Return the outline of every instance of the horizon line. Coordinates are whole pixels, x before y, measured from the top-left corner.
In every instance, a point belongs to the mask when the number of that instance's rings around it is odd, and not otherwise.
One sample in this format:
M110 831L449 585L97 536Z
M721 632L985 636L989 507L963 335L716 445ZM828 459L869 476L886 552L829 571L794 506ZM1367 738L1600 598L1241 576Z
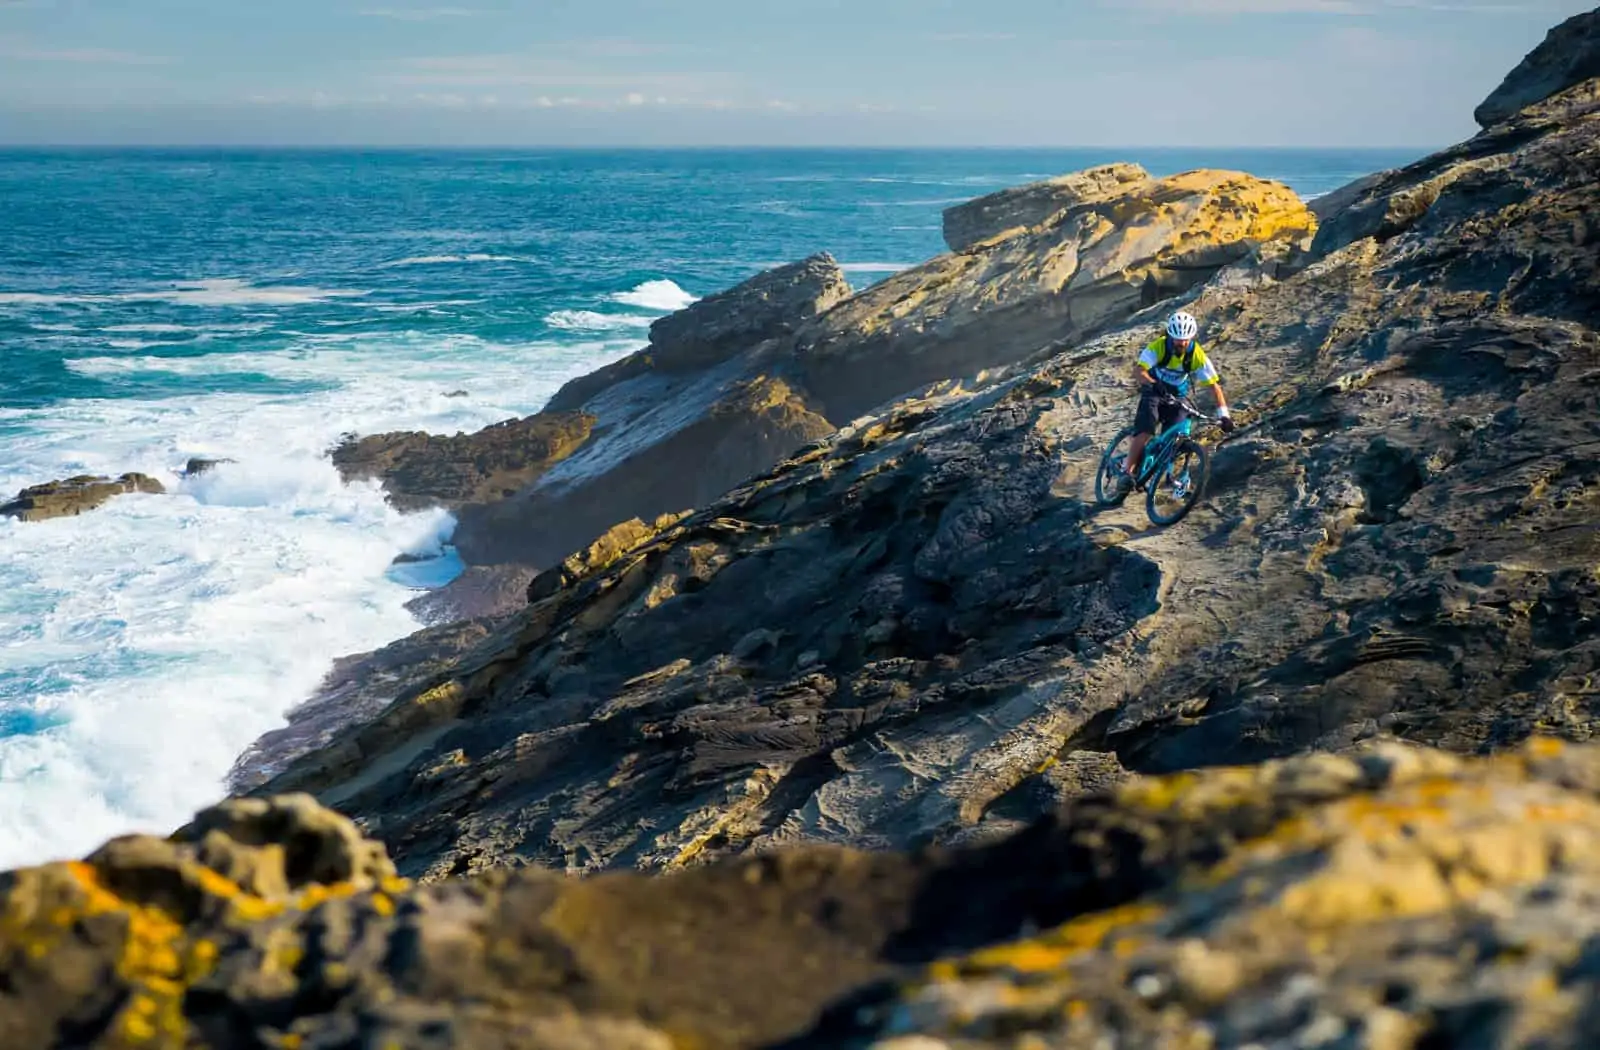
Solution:
M13 152L33 150L238 150L440 152L553 150L579 152L610 151L653 152L686 151L702 152L755 150L778 151L836 150L858 152L967 151L976 152L1102 150L1178 150L1389 151L1412 150L1436 151L1450 147L1451 143L1400 144L1227 144L1116 144L1094 143L1063 145L1019 144L884 145L751 143L747 144L584 144L566 143L472 144L288 143L279 142L209 143L155 142L141 143L67 142L0 142L0 151Z

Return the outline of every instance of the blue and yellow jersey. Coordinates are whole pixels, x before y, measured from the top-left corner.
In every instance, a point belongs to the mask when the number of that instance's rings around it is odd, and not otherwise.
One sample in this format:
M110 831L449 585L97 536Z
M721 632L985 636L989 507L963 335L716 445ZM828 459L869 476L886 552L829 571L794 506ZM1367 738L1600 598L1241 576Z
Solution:
M1195 386L1204 387L1217 384L1220 380L1220 375L1208 358L1202 345L1197 340L1191 347L1187 355L1168 350L1167 337L1163 335L1143 349L1138 356L1138 362L1156 378L1172 386L1181 392L1186 392L1192 377Z

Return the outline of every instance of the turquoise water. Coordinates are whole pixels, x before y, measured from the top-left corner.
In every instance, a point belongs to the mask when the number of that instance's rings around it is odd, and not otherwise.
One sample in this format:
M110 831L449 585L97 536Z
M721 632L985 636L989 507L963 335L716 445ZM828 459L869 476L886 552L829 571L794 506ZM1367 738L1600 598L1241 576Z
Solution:
M372 485L342 486L324 456L342 433L401 429L458 432L537 410L562 382L642 346L650 320L774 264L829 249L859 287L941 251L941 209L992 190L1111 160L1137 160L1159 175L1200 166L1247 169L1312 196L1415 156L1387 151L813 151L239 152L0 151L0 492L72 473L141 470L164 479L171 495L125 497L85 517L39 524L0 521L0 867L82 852L113 833L166 830L218 795L233 757L314 689L334 657L379 646L418 627L402 603L452 572L447 514L395 514ZM234 460L192 480L176 474L191 455ZM402 551L439 557L397 570L390 563Z

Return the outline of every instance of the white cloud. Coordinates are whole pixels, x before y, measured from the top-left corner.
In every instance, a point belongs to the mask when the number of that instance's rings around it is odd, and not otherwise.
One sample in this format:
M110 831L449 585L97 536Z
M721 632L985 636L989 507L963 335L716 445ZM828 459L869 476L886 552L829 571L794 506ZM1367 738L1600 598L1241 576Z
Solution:
M364 9L359 12L363 16L405 21L421 22L452 18L472 17L480 13L474 10L452 7L438 7L434 8L382 8Z

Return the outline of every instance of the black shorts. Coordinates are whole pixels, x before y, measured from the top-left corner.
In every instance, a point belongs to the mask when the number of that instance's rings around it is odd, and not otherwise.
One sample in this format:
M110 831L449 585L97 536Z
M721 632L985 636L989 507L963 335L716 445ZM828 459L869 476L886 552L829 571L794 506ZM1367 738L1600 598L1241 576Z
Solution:
M1157 423L1159 418L1160 429L1164 431L1181 422L1187 416L1187 411L1181 404L1163 403L1152 393L1143 393L1139 400L1134 423L1134 433L1142 435L1154 435L1157 431Z

